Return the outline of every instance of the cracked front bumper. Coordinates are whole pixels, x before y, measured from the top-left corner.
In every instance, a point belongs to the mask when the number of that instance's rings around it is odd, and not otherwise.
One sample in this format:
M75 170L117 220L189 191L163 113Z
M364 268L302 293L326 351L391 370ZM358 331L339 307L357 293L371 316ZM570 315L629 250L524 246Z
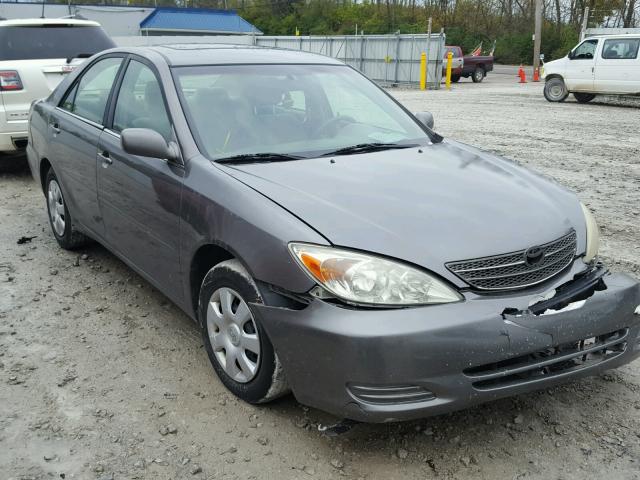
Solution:
M640 354L640 316L635 312L640 304L640 284L623 273L604 276L605 290L596 291L576 308L568 308L544 315L527 313L534 295L482 296L467 293L464 302L426 307L391 310L373 310L351 309L315 299L303 310L253 305L279 356L294 394L299 402L350 419L371 422L382 422L413 419L465 408L475 404L546 387L596 373L630 362ZM505 309L518 313L505 315Z

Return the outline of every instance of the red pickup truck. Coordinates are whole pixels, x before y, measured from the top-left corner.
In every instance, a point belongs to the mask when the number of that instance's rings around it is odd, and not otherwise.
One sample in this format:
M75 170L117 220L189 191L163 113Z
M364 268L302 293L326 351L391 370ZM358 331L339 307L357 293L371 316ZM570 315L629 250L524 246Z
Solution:
M453 53L452 75L450 79L454 82L458 82L461 77L471 77L474 83L482 82L487 73L493 70L493 56L471 56L473 55L464 56L461 47L457 46L445 46L443 69L443 78L446 74L446 66L447 56L449 52Z

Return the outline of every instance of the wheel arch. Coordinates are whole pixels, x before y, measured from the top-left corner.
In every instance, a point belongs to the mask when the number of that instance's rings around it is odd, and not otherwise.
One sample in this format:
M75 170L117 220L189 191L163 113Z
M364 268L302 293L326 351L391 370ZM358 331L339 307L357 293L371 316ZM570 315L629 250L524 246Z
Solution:
M48 172L52 167L50 161L45 157L40 160L39 170L40 180L42 191L46 193L46 176Z
M552 79L557 78L563 81L565 84L566 86L566 83L563 76L561 74L555 73L550 74L546 75L545 79L545 83Z
M216 243L210 242L200 246L194 253L189 264L189 290L191 306L194 314L194 318L199 322L198 312L200 289L202 282L209 271L216 265L227 260L236 259L243 263L229 248Z

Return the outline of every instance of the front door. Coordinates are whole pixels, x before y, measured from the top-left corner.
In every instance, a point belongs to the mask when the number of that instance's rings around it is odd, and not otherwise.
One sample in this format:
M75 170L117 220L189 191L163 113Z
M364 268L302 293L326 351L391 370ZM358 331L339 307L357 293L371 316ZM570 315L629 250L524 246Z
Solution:
M115 96L112 125L101 136L98 148L98 181L99 201L105 224L105 235L110 247L125 257L163 291L172 297L171 292L178 292L180 296L171 300L181 301L179 249L179 213L184 167L163 159L142 157L126 153L121 146L120 132L127 128L149 128L161 133L168 142L174 140L170 118L167 112L160 84L152 68L143 62L131 59L126 69L119 91Z
M598 44L598 39L588 39L583 42L574 49L569 56L565 73L565 83L570 91L582 91L591 92L593 88L595 56Z
M58 170L58 177L64 191L65 199L73 213L74 219L88 230L101 236L103 226L98 204L96 174L96 158L98 142L103 128L103 118L110 93L120 67L123 61L123 57L109 57L98 61L87 69L68 91L59 106L49 118L49 131L51 148L55 161L54 168Z
M640 38L617 38L604 40L602 51L598 56L595 69L594 91L598 92L619 94L630 93L640 93L640 59L638 58L640 46Z

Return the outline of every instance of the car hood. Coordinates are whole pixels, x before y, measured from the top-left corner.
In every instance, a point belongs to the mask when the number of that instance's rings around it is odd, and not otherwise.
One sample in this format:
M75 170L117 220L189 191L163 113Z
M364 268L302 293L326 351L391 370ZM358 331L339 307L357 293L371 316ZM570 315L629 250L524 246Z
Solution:
M568 60L567 56L559 59L544 63L543 68L546 75L553 73L563 74Z
M277 203L316 230L334 245L368 251L404 260L431 270L460 285L460 281L446 270L443 263L517 251L554 240L575 228L579 249L585 246L584 219L580 205L575 196L556 184L511 162L460 143L448 141L426 147L295 161L236 165L223 167L235 177Z

